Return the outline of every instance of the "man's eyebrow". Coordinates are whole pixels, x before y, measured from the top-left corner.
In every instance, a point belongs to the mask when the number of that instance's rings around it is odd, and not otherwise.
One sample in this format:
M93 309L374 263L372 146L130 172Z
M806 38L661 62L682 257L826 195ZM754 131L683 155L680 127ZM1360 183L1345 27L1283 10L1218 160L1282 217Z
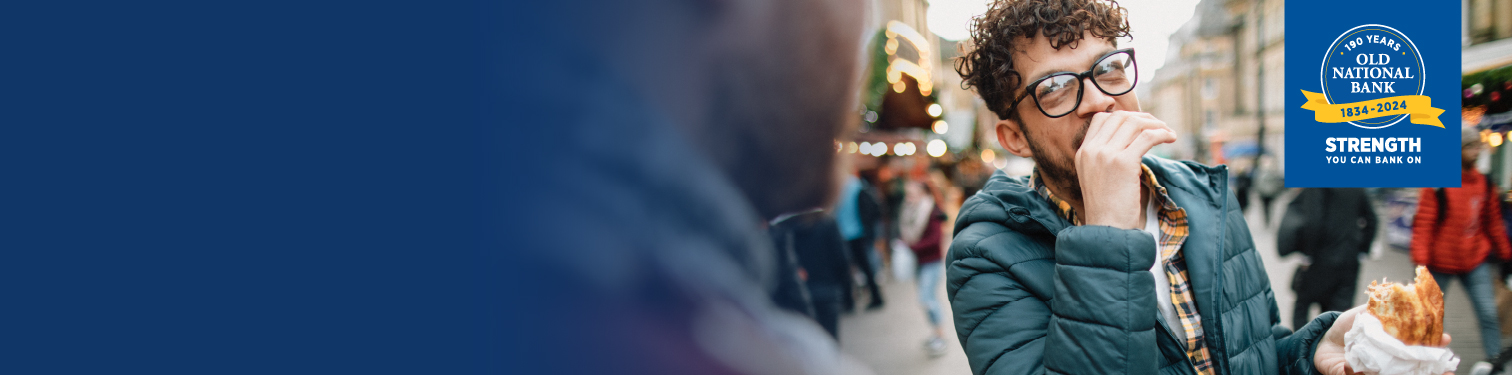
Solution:
M1078 73L1087 69L1090 68L1091 64L1096 64L1096 59L1084 67L1078 67L1071 70L1063 69L1042 68L1037 70L1036 74L1026 76L1033 78L1025 80L1022 88L1027 89L1027 85L1051 75L1065 72ZM1118 50L1117 45L1102 50L1096 55L1098 59L1106 56L1114 51Z

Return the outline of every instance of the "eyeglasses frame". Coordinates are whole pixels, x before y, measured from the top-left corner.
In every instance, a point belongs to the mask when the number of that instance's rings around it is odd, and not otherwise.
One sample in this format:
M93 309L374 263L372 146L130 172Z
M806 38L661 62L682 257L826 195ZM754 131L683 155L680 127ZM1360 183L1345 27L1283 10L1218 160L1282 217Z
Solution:
M1089 78L1099 91L1110 96L1120 96L1130 93L1137 86L1138 76L1136 56L1133 47L1111 51L1099 57L1088 70L1080 73L1062 72L1051 74L1036 80L1025 87L1023 93L1014 100L1015 105L1027 96L1034 98L1036 108L1049 118L1060 118L1075 112L1082 100L1086 85L1080 82ZM1074 75L1078 84L1078 91L1076 95L1076 101L1071 110L1059 115L1052 115L1041 106L1038 96L1032 94L1032 88L1036 87L1045 80L1064 75ZM1130 60L1130 66L1135 69L1133 82L1128 90L1121 93L1115 94L1109 92L1099 84L1097 80L1092 76L1092 72L1106 59L1121 53L1128 53Z

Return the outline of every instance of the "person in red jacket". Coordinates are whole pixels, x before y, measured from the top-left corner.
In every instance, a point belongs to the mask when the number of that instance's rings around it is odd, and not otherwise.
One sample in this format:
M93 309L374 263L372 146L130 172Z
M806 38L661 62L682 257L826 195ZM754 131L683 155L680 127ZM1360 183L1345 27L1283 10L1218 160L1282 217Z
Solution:
M905 197L899 213L899 224L900 236L915 256L917 263L917 280L919 300L926 312L928 320L932 328L931 335L924 344L930 356L938 356L945 353L944 331L942 325L943 313L938 293L943 277L943 235L942 226L946 216L937 205L932 189L920 181L928 178L922 173L916 173L915 178L905 183Z
M1414 263L1427 266L1438 284L1446 290L1454 278L1462 280L1474 306L1482 333L1482 341L1488 358L1495 357L1500 349L1500 331L1492 284L1492 265L1512 258L1512 247L1509 243L1500 214L1500 206L1496 187L1487 177L1475 170L1475 164L1482 147L1478 133L1472 128L1462 128L1462 182L1459 188L1425 188L1421 190L1418 209L1414 218L1411 254Z

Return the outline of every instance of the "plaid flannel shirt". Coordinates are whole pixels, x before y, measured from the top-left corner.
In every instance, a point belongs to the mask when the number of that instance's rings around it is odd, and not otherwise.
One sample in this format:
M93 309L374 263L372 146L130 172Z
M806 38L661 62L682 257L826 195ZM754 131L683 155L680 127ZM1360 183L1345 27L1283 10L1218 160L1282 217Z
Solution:
M1152 197L1159 205L1158 214L1160 234L1158 244L1161 251L1161 261L1170 285L1169 293L1177 315L1183 327L1186 341L1186 353L1198 375L1214 375L1214 362L1203 338L1203 330L1192 292L1181 246L1190 234L1186 211L1176 206L1169 197L1165 188L1159 184L1150 168L1142 165L1142 183L1153 192ZM1055 206L1059 215L1074 225L1082 225L1081 218L1070 204L1056 197L1042 182L1036 168L1030 179L1030 186Z

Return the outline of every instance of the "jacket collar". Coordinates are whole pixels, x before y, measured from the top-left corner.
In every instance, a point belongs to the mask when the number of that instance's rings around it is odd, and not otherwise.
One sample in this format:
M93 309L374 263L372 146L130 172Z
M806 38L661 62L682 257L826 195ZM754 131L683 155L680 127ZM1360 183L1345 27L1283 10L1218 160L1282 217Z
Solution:
M1028 180L1029 186L1048 202L1057 215L1068 220L1073 225L1083 225L1082 219L1071 203L1061 199L1052 192L1035 169L1031 174ZM1179 206L1173 204L1166 189L1155 176L1149 165L1142 165L1140 180L1144 187L1149 190L1151 198L1157 202L1156 206L1160 208L1162 213L1169 211L1176 211L1180 210Z
M1178 162L1147 155L1143 161L1176 205L1186 210L1190 221L1190 233L1183 249L1189 276L1199 313L1203 318L1204 331L1220 368L1226 368L1226 349L1223 345L1222 332L1216 325L1220 322L1219 311L1223 281L1222 266L1224 247L1229 244L1225 237L1249 234L1227 233L1228 170L1225 166L1211 167L1192 162ZM1057 214L1054 206L1031 187L1028 177L1010 177L998 170L980 191L963 206L955 227L957 233L975 222L993 222L1018 232L1053 242L1056 234L1072 224Z
M1059 216L1054 205L1035 192L1028 177L1010 177L1000 170L995 172L980 191L968 200L979 201L972 204L963 205L966 211L960 214L956 224L956 232L973 223L986 221L998 223L1016 231L1028 234L1052 236L1073 224ZM1209 208L1203 211L1219 209L1224 204L1227 174L1226 167L1210 167L1191 162L1178 162L1147 155L1142 162L1149 169L1161 186L1165 187L1176 205L1183 208L1200 206ZM1194 221L1194 225L1206 225L1208 230L1214 229L1204 221Z
M1222 369L1228 368L1228 352L1220 325L1220 309L1223 296L1223 254L1228 253L1223 246L1235 245L1242 246L1249 242L1249 233L1227 233L1229 226L1228 168L1224 166L1207 166L1192 162L1177 162L1147 155L1143 161L1166 190L1174 204L1186 211L1191 230L1182 249L1187 260L1188 280L1202 320L1205 338L1213 351L1214 365ZM1055 212L1055 208L1031 187L1027 177L1012 177L999 170L987 181L986 186L966 203L956 222L956 234L975 222L992 222L1039 239L1054 242L1056 234L1071 224ZM1244 236L1230 243L1228 237Z
M1038 195L1031 185L1027 176L1015 177L1007 176L1002 170L998 170L991 176L982 189L963 205L963 211L958 216L955 226L956 233L976 222L990 222L1002 225L1014 231L1037 237L1042 237L1053 241L1056 232L1071 226L1070 222L1060 217L1051 203Z
M1191 287L1204 330L1204 337L1213 353L1216 368L1227 369L1228 353L1221 324L1221 310L1225 283L1223 269L1227 246L1244 244L1227 241L1233 236L1246 236L1243 240L1248 241L1248 233L1227 233L1230 222L1228 198L1227 166L1210 167L1190 162L1175 162L1161 159L1157 162L1174 168L1151 168L1168 188L1170 197L1176 204L1187 211L1190 231L1183 249ZM1146 165L1150 164L1151 158L1146 157Z

